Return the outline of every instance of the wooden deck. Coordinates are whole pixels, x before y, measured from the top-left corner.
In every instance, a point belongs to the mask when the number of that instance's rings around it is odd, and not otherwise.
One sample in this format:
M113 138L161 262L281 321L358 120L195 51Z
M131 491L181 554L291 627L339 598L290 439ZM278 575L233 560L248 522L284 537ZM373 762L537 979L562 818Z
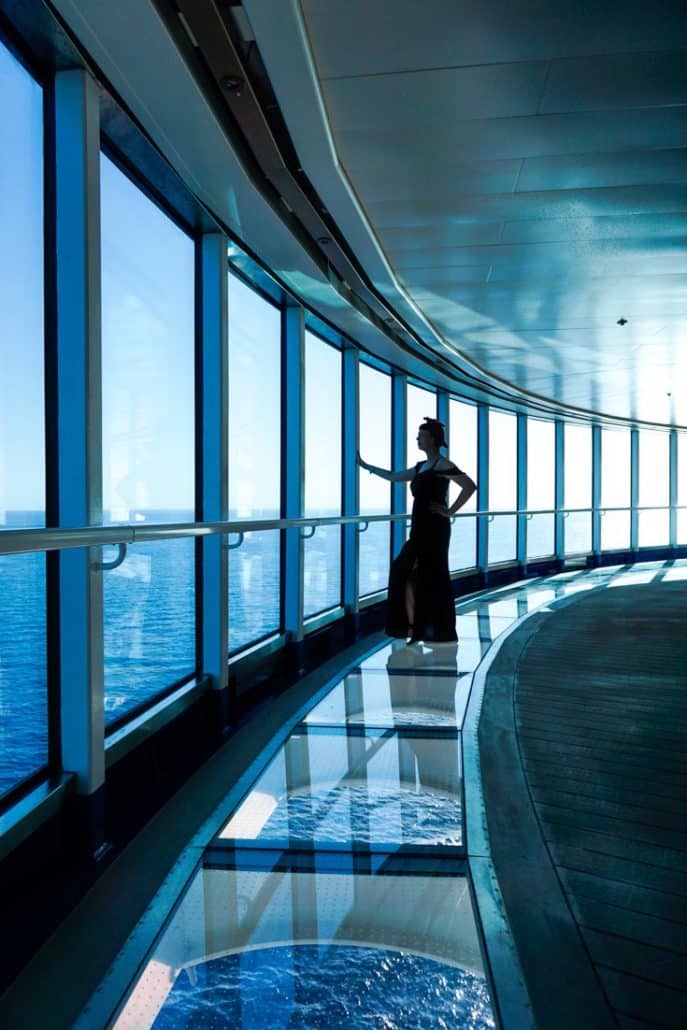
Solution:
M513 635L494 664L487 682L480 737L488 820L495 866L532 998L538 1026L686 1027L687 1019L687 583L669 582L608 588L580 596ZM582 976L586 988L575 989Z

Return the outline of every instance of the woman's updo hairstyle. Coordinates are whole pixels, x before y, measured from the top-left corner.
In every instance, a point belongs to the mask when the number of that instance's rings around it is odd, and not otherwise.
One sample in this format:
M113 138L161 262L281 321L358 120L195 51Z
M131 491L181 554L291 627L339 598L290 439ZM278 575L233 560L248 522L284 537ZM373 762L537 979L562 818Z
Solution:
M425 417L423 425L420 428L430 433L437 447L442 448L448 447L445 437L445 427L443 423L434 418Z

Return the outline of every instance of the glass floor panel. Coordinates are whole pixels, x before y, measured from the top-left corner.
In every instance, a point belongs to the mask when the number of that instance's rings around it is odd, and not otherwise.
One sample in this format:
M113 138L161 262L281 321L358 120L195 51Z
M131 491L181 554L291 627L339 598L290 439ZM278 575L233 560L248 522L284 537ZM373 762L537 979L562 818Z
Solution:
M490 641L483 642L481 647L477 629L473 636L462 639L457 643L415 644L409 645L403 641L396 641L381 648L360 663L360 669L385 669L391 673L395 672L432 675L447 673L458 675L465 674L473 671L490 645Z
M395 850L402 846L426 846L459 847L463 844L461 749L459 736L422 737L416 733L385 731L351 734L312 727L291 735L219 835L220 839L258 842L283 847L360 847L369 850Z
M480 1030L494 1025L467 880L461 877L283 872L204 868L196 875L113 1026L118 1030L137 1030L188 1027L286 1030L290 1027L470 1027Z
M473 677L469 674L457 675L416 676L411 673L390 674L380 669L360 669L349 674L310 712L305 721L307 725L357 725L386 728L401 727L424 727L461 729Z

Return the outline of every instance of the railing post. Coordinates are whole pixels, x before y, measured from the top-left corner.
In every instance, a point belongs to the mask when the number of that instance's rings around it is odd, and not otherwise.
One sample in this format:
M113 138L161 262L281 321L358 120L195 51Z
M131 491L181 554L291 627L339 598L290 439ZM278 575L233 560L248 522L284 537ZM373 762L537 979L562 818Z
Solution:
M392 440L391 453L392 469L397 470L407 467L406 429L407 415L407 402L406 377L395 370L392 375ZM407 484L404 482L392 483L391 494L391 514L397 514L407 512ZM401 519L391 524L391 559L395 558L405 542L407 528Z
M359 444L359 350L351 345L345 345L343 352L343 447L342 455L343 495L343 516L359 515L359 477L356 456ZM359 535L355 524L348 524L343 527L343 602L348 622L353 624L353 632L357 621L359 588Z
M102 523L101 307L100 286L100 103L98 83L85 70L58 71L55 77L55 126L56 286L57 400L58 506L60 527L71 528ZM59 609L62 766L76 775L78 827L84 828L84 844L97 858L106 848L104 841L104 684L103 661L103 573L95 568L101 558L100 547L64 550L59 559Z
M677 430L671 428L669 436L669 503L670 507L669 516L669 544L671 548L677 547L678 533L678 514L677 510L678 498L678 435Z
M630 519L630 549L635 552L638 548L639 528L639 513L637 509L639 504L639 430L633 427L630 431L630 460L631 464L630 473L630 502L631 506Z
M555 485L554 504L556 512L555 517L555 557L562 562L565 558L565 516L561 510L565 507L565 423L559 419L554 422L555 428Z
M288 300L284 309L282 399L283 511L283 517L289 519L301 518L303 513L305 449L304 420L305 386L305 332L303 307ZM303 638L304 552L300 528L284 530L282 573L282 590L284 621L284 629L292 643L299 645Z
M601 505L602 487L601 477L602 471L602 430L600 425L594 424L592 428L592 553L597 558L601 551L601 514L600 509Z
M198 496L198 516L201 521L225 521L228 517L228 286L227 237L220 232L203 234L198 248L199 270L200 348L199 361L200 401L197 405L197 440L201 446L196 465L200 476ZM199 666L202 672L209 675L218 700L218 717L221 727L230 719L228 690L228 558L222 535L210 535L201 539L200 636Z
M478 404L477 415L477 424L478 428L477 439L477 509L485 512L489 507L489 407L485 404ZM488 515L479 515L477 519L477 566L485 576L488 572L489 536Z
M517 432L516 507L518 511L516 518L516 558L519 565L525 567L527 563L527 516L519 513L528 507L527 489L528 485L528 422L526 414L518 413L516 422Z

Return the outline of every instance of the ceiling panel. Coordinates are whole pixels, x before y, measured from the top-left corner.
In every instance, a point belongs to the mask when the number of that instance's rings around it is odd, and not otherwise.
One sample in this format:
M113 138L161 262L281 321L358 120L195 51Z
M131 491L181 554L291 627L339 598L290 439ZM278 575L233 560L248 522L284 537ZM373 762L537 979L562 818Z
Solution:
M657 187L647 186L591 190L550 191L482 196L461 195L451 199L450 204L440 195L418 192L411 203L388 201L366 204L375 227L423 225L440 222L449 219L471 221L487 221L534 220L608 216L678 213L687 210L687 184L666 184Z
M676 238L680 246L684 248L684 240L687 236L687 211L665 214L634 214L630 217L600 216L586 216L577 218L519 221L504 223L500 239L504 243L531 243L549 241L600 240L634 239L640 241L649 253L657 244L652 241Z
M548 63L540 61L510 64L420 71L327 81L325 91L327 107L335 132L355 124L356 129L372 133L382 130L387 133L405 132L410 125L421 125L425 133L446 131L447 126L459 121L523 116L536 114L548 72Z
M430 0L300 0L319 72L323 78L370 74L418 68L435 68L572 57L587 53L598 54L673 49L677 40L687 38L687 7L679 0L605 0L601 3L560 0Z
M574 60L554 61L551 65L540 110L544 113L671 106L687 103L687 80L684 73L687 50L666 53L645 53L639 54L615 53L599 56L578 58ZM682 41L684 46L687 41L687 32Z
M395 155L416 151L427 156L427 161L447 160L464 163L585 153L608 153L633 149L662 149L683 147L687 138L687 106L543 115L530 117L468 120L453 124L434 118L431 126L424 125L409 112L404 122L393 130L383 124L373 133L357 127L355 123L336 126L336 147L348 168L364 163L364 154L373 149L380 155L379 166L383 166L383 156L388 155L387 175L392 175Z
M656 184L687 181L687 147L668 150L628 151L609 154L596 153L524 159L521 166L516 188L521 191L571 189L633 185ZM485 162L483 167L489 167L489 163Z

